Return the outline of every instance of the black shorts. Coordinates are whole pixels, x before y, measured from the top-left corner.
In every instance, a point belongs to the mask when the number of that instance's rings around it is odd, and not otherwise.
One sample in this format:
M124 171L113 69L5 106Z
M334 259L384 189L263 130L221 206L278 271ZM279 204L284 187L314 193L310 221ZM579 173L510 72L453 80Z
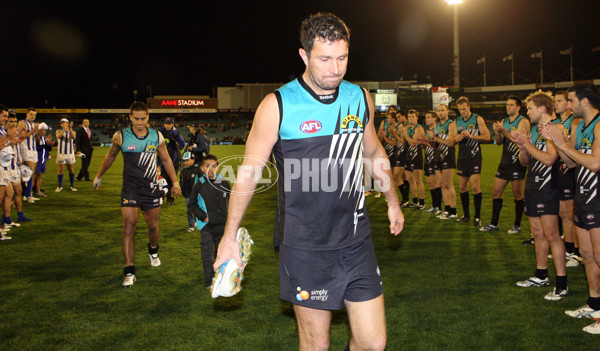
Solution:
M373 245L370 237L344 249L324 251L312 251L296 249L280 244L279 266L280 276L280 293L281 299L305 307L326 310L338 310L344 308L344 300L355 302L369 301L383 294L383 288L379 268L377 264Z
M450 157L442 158L437 162L437 168L438 170L455 169L456 167L456 162L455 157L456 156L452 155Z
M434 175L436 170L439 170L438 165L436 162L430 162L424 166L424 172L425 176L427 176Z
M574 207L574 223L576 227L588 230L600 227L600 201L593 201L590 203L586 203L588 197L579 197L579 196L575 198Z
M404 151L400 152L399 152L397 148L395 151L394 164L391 166L396 167L405 167L406 151L407 150L405 147Z
M541 191L539 190L531 190L525 189L524 193L525 205L525 214L530 217L540 217L543 215L559 215L559 190L550 188Z
M418 158L414 160L407 160L405 165L405 169L408 171L421 170L423 170L423 160L422 158Z
M464 177L470 177L471 175L480 174L481 170L482 161L481 157L476 157L474 158L459 158L457 162L457 175Z
M122 189L121 196L121 207L138 207L145 211L155 208L160 207L160 197L150 194L143 194L128 192Z
M499 164L495 177L501 179L509 181L516 180L521 180L525 179L527 167L523 167L519 164Z
M559 179L560 185L560 200L563 201L569 200L573 200L575 196L576 179L575 174L575 169L573 168L570 169L563 165L561 166L564 167L560 171Z

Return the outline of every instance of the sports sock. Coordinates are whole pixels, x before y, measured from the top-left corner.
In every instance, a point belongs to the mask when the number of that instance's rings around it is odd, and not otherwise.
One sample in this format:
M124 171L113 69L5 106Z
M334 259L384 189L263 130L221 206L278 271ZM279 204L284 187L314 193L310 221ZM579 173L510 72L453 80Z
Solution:
M424 206L425 204L425 199L419 199L418 203L419 203L420 206Z
M474 200L475 214L474 218L481 218L481 210L482 198L482 194L481 192L477 194L474 194L473 196Z
M524 200L515 200L515 220L514 225L515 225L519 227L521 226L521 221L524 210L525 204Z
M405 182L400 186L401 190L400 189L401 194L403 203L405 203L409 201L409 190L407 187L408 182Z
M575 249L574 242L569 242L565 241L565 249L567 253L573 254L575 251Z
M461 203L462 203L464 216L468 218L470 217L469 206L469 193L468 191L466 192L462 192L460 193Z
M132 264L132 266L126 266L124 269L124 275L130 274L134 274L135 276L135 268Z
M535 273L535 277L539 278L540 279L546 279L548 276L548 270L547 268L545 269L536 269Z
M349 341L344 351L350 351Z
M58 177L58 187L61 188L63 184L63 179L64 175L63 174L59 174Z
M155 254L157 253L159 249L159 246L158 243L156 248L152 248L150 245L150 243L148 243L148 250L149 254Z
M450 206L445 205L444 207L444 211L448 213L449 215L450 213L450 208L451 210Z
M30 179L26 187L24 196L25 195L27 197L31 197L32 195L33 179L34 178Z
M433 189L432 190L432 203L433 207L440 208L441 208L442 200L442 192L440 187L437 188Z
M567 289L567 276L558 276L557 274L556 279L556 290L558 291L562 290Z
M25 216L24 217L24 212L17 212L18 218L21 219L19 218L24 218Z
M575 247L574 254L580 257L581 257L581 255L578 247Z
M7 216L6 218L3 214L2 216L2 224L6 224L8 223L7 220Z
M405 189L407 195L407 199L409 199L410 193L410 183L409 181L405 181L404 183L405 187L406 191Z
M492 217L491 224L497 226L499 222L499 218L503 203L503 199L499 198L501 199L493 199L493 212Z
M418 198L417 197L413 197L412 199L412 203L414 204L418 204Z
M74 187L75 175L74 173L69 173L70 185L72 187Z
M588 303L589 307L595 310L600 310L600 297L591 297L591 295L588 299Z
M452 215L456 215L457 213L456 207L450 207L450 212L448 212Z

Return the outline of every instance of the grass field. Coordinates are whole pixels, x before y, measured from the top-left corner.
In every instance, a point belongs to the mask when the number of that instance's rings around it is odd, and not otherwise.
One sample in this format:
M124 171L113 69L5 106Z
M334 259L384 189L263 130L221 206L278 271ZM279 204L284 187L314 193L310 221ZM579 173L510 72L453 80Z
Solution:
M90 182L77 182L78 192L53 192L57 185L55 159L50 160L44 186L49 196L34 204L25 204L25 215L36 220L11 231L12 240L0 242L1 271L0 280L0 350L297 350L297 335L292 306L279 300L278 258L272 247L272 226L276 197L274 189L255 195L244 221L255 242L252 260L246 270L243 291L233 298L213 300L203 287L199 232L188 233L183 199L162 208L160 251L162 267L149 267L146 227L141 215L136 238L137 283L131 288L122 288L121 217L119 204L122 164L120 157L104 177L102 190L94 191ZM592 321L568 318L562 311L586 304L587 286L583 267L569 268L569 297L553 303L542 298L550 288L518 288L514 282L531 276L535 268L533 246L522 246L521 241L529 237L527 218L523 220L523 233L515 235L505 233L512 223L514 210L511 191L507 189L500 223L501 232L481 233L470 224L441 221L414 209L405 209L406 225L399 237L389 236L385 200L367 197L368 210L372 222L373 238L384 283L388 329L388 350L590 350L599 348L600 339L580 331ZM485 145L482 184L484 196L482 220L486 224L491 216L491 189L501 147ZM342 350L350 336L344 311L335 312L331 330L331 350ZM220 157L244 153L242 146L214 146L212 151ZM95 173L107 148L97 148L90 169ZM554 270L550 262L550 276L554 284Z

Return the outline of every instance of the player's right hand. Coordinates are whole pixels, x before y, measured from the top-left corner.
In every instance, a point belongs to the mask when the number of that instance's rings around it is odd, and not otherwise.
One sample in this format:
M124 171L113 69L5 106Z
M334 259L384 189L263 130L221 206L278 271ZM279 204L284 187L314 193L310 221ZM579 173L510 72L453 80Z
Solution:
M241 260L239 243L236 238L236 234L231 235L223 236L219 245L213 268L216 272L222 264L231 259L234 259L237 264L239 269L242 270L244 266Z
M94 181L93 182L93 186L97 191L101 186L102 180L101 178L95 177Z

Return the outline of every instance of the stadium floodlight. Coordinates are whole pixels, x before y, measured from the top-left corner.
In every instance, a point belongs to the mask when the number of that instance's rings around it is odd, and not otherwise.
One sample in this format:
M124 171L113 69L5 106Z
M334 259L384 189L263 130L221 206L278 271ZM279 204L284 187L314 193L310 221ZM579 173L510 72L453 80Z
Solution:
M453 6L453 26L454 48L453 67L454 87L459 88L460 86L460 65L459 42L459 25L458 6ZM444 0L450 5L457 5L462 3L462 0Z

